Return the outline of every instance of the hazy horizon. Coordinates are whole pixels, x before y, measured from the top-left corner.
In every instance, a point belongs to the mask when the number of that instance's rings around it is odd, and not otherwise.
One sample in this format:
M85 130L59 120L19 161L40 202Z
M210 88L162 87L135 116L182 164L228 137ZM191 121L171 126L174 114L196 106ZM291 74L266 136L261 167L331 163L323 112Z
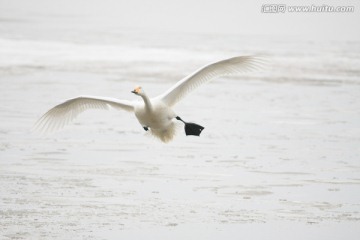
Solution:
M282 36L292 36L314 40L322 39L339 40L360 40L360 34L355 23L360 22L360 3L356 1L315 1L271 2L267 1L255 2L247 0L241 1L230 0L225 2L221 1L209 1L200 0L193 2L186 0L179 2L170 2L162 0L157 0L149 2L137 0L131 2L110 0L101 1L97 0L91 0L87 1L81 0L72 1L68 0L60 1L32 0L28 1L12 0L0 0L0 21L12 22L17 23L22 22L37 27L36 31L41 31L45 22L55 27L69 25L83 29L84 25L88 28L110 28L125 32L139 31L214 34ZM285 4L289 6L323 5L334 6L354 6L354 12L346 13L306 13L302 12L296 13L262 13L262 6L268 4Z

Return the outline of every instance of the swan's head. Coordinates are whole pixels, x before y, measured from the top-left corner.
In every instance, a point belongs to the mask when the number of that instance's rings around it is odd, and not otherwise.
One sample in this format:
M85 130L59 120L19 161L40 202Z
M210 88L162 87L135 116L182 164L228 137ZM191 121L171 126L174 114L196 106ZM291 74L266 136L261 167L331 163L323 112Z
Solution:
M140 96L144 93L142 89L142 87L138 86L136 87L135 88L132 92L131 90L131 92L137 95L141 95Z

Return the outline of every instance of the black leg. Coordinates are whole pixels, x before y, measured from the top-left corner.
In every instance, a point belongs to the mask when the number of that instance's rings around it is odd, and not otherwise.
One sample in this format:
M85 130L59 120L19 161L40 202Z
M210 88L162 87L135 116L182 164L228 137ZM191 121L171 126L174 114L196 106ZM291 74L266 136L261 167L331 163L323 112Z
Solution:
M176 118L176 119L181 121L185 123L178 115Z

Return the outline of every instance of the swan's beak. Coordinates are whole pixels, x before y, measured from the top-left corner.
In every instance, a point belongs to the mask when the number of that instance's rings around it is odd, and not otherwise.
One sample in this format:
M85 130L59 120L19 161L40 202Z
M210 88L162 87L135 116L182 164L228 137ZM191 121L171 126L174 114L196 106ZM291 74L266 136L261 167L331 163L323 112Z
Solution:
M141 87L137 86L139 87L137 87L132 91L131 92L137 95L140 93L141 89Z

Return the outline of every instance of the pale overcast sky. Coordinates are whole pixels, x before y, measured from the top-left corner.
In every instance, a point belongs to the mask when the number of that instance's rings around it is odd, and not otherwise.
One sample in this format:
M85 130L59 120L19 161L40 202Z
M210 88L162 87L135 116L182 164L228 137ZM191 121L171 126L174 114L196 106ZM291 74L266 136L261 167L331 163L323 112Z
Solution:
M349 1L321 0L305 1L293 0L289 1L233 0L183 0L179 1L163 0L62 0L55 1L45 0L0 0L0 22L18 19L30 19L42 21L47 18L51 21L86 21L93 24L123 28L144 29L152 31L163 31L212 33L274 35L297 35L313 39L321 38L355 40L360 40L360 32L359 28L360 18L360 1ZM268 3L292 5L308 5L355 6L355 11L351 13L262 13L261 7Z

